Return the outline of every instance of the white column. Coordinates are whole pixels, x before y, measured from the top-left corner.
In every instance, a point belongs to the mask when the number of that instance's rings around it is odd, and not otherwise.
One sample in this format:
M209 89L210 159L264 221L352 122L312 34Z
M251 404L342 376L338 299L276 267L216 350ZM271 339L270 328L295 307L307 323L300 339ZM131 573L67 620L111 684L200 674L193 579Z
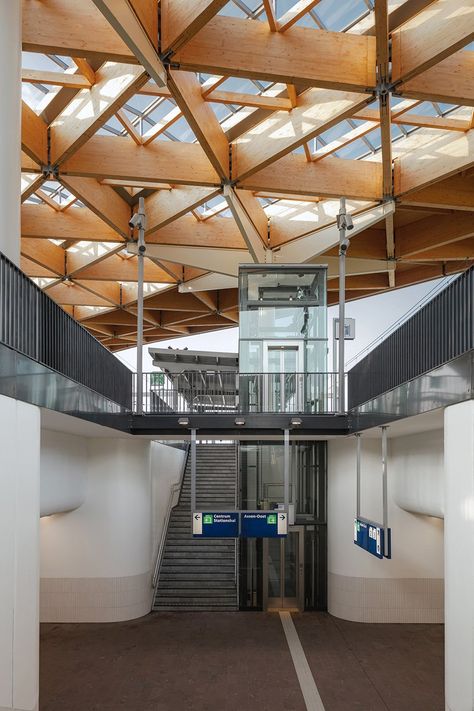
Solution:
M474 503L474 400L448 407L445 411L445 615L445 653L446 709L450 711L471 711L474 707Z
M0 395L0 648L0 711L11 710L32 711L38 709L39 611L39 480L40 458L40 412L39 408ZM7 4L6 0L1 0L1 5Z
M0 83L1 119L0 142L0 251L18 265L20 261L20 212L21 190L21 0L0 0Z

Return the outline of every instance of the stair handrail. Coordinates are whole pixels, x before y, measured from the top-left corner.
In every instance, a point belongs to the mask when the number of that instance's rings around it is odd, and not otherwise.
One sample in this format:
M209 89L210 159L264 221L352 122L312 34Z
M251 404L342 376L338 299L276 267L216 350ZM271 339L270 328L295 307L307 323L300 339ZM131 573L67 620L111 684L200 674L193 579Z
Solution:
M152 589L156 589L158 581L161 565L163 553L165 545L167 532L172 509L178 504L183 481L186 469L190 448L190 443L187 443L182 468L180 475L179 481L174 484L171 488L164 522L160 537L160 541L157 552L152 580Z

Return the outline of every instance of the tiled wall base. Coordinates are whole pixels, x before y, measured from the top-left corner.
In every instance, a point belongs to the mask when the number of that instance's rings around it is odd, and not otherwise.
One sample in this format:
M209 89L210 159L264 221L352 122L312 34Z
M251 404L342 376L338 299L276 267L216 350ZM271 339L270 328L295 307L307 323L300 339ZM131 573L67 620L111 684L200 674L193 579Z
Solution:
M9 707L1 706L0 707L0 711L38 711L38 704L36 704L33 708L29 709L26 709L8 706Z
M115 578L42 578L40 584L40 622L113 622L129 620L140 617L151 611L151 572L139 575Z
M329 573L328 578L328 610L333 616L352 621L374 623L444 623L444 579L415 579L365 578L345 576Z

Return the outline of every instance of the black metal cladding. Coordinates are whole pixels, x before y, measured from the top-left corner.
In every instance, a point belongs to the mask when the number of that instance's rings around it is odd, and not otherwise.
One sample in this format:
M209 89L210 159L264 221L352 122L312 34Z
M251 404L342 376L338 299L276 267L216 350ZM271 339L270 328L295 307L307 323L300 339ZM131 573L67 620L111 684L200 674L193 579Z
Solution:
M470 268L450 284L357 364L348 373L348 404L351 409L418 376L444 364L474 348L474 268Z
M85 386L127 408L131 409L132 391L132 372L116 358L85 329L54 302L10 261L0 252L0 342L38 362Z

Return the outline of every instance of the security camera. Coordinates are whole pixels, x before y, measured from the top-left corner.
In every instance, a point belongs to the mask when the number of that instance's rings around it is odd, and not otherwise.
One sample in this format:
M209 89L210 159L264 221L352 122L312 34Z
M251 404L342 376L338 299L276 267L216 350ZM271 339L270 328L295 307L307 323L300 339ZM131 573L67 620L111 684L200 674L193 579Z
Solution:
M346 229L348 230L352 230L354 226L353 223L352 217L350 214L346 214Z
M145 245L140 245L138 248L138 252L143 255L145 253L146 249Z
M346 239L345 239L341 241L340 246L340 251L343 253L345 253L348 249L350 245L350 240Z
M140 223L140 217L139 213L135 213L130 219L128 224L131 229L133 229L139 227Z
M352 230L354 226L353 223L352 216L347 213L342 214L337 214L337 226L339 230L343 229L344 230Z

